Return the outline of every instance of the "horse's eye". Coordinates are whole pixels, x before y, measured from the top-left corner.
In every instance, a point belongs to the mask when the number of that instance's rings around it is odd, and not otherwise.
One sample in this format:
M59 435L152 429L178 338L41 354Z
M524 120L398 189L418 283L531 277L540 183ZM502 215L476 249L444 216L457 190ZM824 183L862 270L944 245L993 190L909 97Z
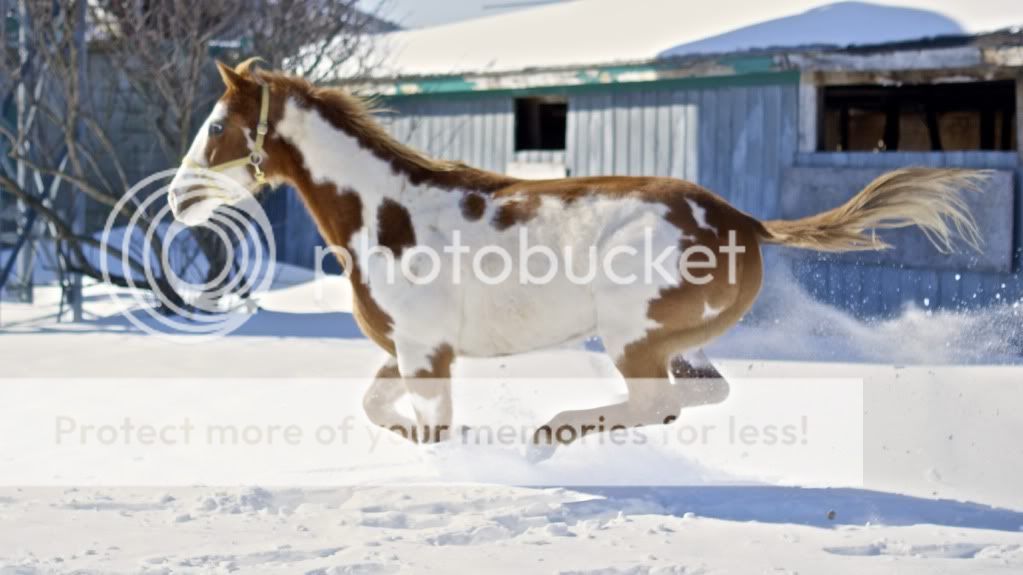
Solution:
M224 128L222 124L218 123L210 123L208 131L210 136L217 136L222 133Z

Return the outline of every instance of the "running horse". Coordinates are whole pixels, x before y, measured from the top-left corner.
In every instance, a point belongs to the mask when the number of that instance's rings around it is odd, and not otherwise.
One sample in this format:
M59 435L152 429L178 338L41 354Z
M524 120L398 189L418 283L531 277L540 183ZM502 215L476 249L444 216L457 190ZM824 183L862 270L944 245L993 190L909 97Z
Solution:
M452 420L450 370L456 357L493 357L548 348L597 336L627 384L627 400L612 405L559 413L543 429L592 429L596 420L633 426L670 423L685 406L723 402L729 386L700 349L739 321L752 305L762 284L761 243L830 252L889 248L873 231L917 225L943 251L950 250L955 232L976 248L980 238L962 192L977 189L985 175L978 171L912 168L884 173L839 208L794 221L759 221L694 183L663 177L588 177L528 181L426 156L388 135L365 102L337 88L317 87L298 77L257 69L251 60L232 68L217 63L226 89L191 146L169 190L174 217L190 226L204 222L218 206L234 200L213 185L191 185L184 174L195 167L213 170L250 189L266 184L288 184L298 191L327 243L350 256L341 262L352 284L354 317L364 334L389 354L365 396L364 405L369 420L421 443L446 439ZM576 282L566 276L584 269L578 257L545 282L527 282L518 277L493 279L499 267L540 275L544 270L531 259L524 268L521 247L527 240L535 247L587 255L614 263L603 272ZM458 241L468 251L507 251L510 261L488 252L473 269L444 259L433 281L393 271L396 266L422 274L427 249L439 254ZM673 264L668 275L647 273L651 263L682 262L695 251L699 276ZM645 261L630 256L646 248L670 252L667 260ZM395 404L406 395L411 397L415 421L399 413ZM538 434L533 441L554 447L564 439Z

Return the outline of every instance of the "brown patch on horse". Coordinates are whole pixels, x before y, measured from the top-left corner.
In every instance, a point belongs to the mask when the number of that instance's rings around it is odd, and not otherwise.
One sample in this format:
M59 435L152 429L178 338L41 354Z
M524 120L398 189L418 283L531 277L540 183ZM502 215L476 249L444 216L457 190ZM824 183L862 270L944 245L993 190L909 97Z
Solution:
M407 209L399 203L389 198L385 198L377 210L378 230L378 244L391 250L396 258L400 257L405 248L412 247L417 243L411 216Z
M541 205L542 201L540 195L534 193L532 194L524 194L520 197L511 199L501 204L494 215L492 221L493 226L500 231L506 230L514 225L526 223L535 216Z
M752 305L758 294L762 283L762 261L759 242L760 224L749 216L723 202L708 201L707 197L702 195L695 200L706 210L707 223L716 227L718 233L698 227L688 205L672 205L667 218L693 240L683 240L682 250L694 245L703 245L715 254L716 266L712 268L690 269L692 275L699 278L709 275L712 280L702 285L685 281L680 285L662 290L658 297L650 302L647 315L660 326L648 333L647 340L663 342L656 352L660 358L669 358L674 354L684 350L697 348L723 333L742 318ZM735 232L735 244L745 250L735 254L735 282L730 281L728 254L721 252L721 247L727 245L730 230ZM706 256L698 254L689 258L690 262L705 262ZM682 197L681 204L689 204Z
M352 270L351 281L353 288L353 316L361 331L373 342L393 356L396 352L394 343L390 336L393 325L393 320L377 303L372 297L357 268Z
M417 378L446 378L450 377L450 368L455 356L453 348L447 344L440 344L429 357L431 367L428 369L418 369L413 376ZM428 400L432 397L424 395Z
M484 197L478 193L471 192L464 195L460 202L461 213L466 220L471 221L477 221L482 217L486 209L486 201Z

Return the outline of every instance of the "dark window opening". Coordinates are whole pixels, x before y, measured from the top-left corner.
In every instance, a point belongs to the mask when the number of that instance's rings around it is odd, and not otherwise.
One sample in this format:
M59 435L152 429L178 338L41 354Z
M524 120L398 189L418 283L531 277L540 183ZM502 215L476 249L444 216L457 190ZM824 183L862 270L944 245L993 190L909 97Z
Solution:
M986 82L893 86L828 86L823 88L818 147L821 151L941 151L974 150L1009 151L1017 149L1015 81L994 81Z
M567 114L568 110L567 102L564 98L554 97L531 97L515 99L515 150L564 150L566 145Z

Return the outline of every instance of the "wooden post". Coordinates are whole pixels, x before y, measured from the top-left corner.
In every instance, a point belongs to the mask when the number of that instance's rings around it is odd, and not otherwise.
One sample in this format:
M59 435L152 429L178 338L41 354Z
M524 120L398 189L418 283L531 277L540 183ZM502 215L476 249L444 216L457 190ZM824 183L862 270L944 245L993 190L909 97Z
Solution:
M35 245L33 234L34 230L22 228L21 233L28 234L27 239L18 254L16 265L16 279L14 283L18 290L17 295L20 302L33 303L34 266ZM27 0L18 0L18 48L20 69L24 72L28 70L28 17ZM28 127L29 108L28 99L28 77L21 77L16 88L16 125L19 138L23 138ZM16 164L16 182L21 189L27 189L27 167L21 156L27 152L25 148L17 150L19 158ZM30 209L19 201L19 218L22 226L30 226L34 225L28 216Z
M798 101L798 152L817 152L820 111L819 89L813 72L803 71L800 78Z
M1016 114L1016 140L1017 152L1020 158L1021 163L1023 163L1023 71L1017 73L1016 84Z
M88 48L85 37L87 0L77 0L75 7L76 11L75 38L75 46L78 56L78 91L79 105L86 97L84 93L87 88L86 61L88 52ZM72 273L70 285L70 300L72 312L72 321L80 323L83 319L83 296L82 292L83 276L79 273ZM84 235L86 230L86 197L84 193L79 193L74 204L72 227L75 232ZM85 132L81 118L75 126L77 140L84 138ZM70 13L65 16L71 18Z

